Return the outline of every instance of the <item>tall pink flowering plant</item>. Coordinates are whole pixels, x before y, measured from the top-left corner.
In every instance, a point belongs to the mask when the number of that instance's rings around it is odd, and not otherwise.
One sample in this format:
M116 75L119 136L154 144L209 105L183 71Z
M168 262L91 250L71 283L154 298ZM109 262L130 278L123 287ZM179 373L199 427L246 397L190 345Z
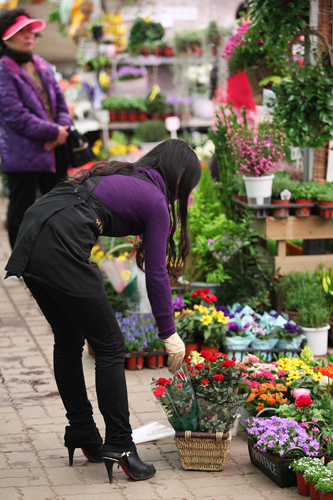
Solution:
M277 129L273 129L268 123L260 123L257 129L244 127L236 129L235 133L231 139L232 156L234 154L239 170L235 173L257 177L267 174L286 156L284 142L285 134Z
M243 38L245 33L246 33L251 23L247 23L243 25L240 25L232 36L227 42L223 51L221 55L221 58L226 58L229 62L233 54L235 47L241 46L241 45L245 44L244 38Z

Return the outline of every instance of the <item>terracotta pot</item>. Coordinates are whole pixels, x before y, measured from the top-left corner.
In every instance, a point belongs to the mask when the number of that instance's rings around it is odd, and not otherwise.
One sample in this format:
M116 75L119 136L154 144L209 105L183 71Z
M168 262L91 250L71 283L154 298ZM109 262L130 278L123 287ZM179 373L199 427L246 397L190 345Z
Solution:
M128 114L127 110L119 110L118 113L118 120L121 121L127 121L128 117Z
M297 318L299 314L299 312L294 311L290 311L286 310L285 311L288 315L288 321L293 321L297 324L298 324L297 322Z
M118 111L116 110L109 110L110 120L111 121L117 121L118 119Z
M319 214L322 218L327 219L333 219L333 201L324 201L318 200L318 204L321 206L328 207L330 208L324 209L320 208L319 210Z
M162 56L164 52L164 47L156 47L155 50L155 55L158 56Z
M169 57L174 55L174 52L172 47L165 46L163 51L163 55Z
M142 50L142 54L146 56L150 55L150 51L149 47L143 47Z
M186 352L185 357L188 357L190 355L191 351L198 351L199 349L199 344L197 343L185 343Z
M333 500L333 492L324 493L320 492L320 500Z
M131 370L140 370L143 368L144 362L144 356L136 356L135 354L143 353L145 351L140 351L138 352L128 353L133 356L127 357L125 359L126 365L126 369L127 368Z
M165 353L164 349L163 349L161 350L150 351L150 356L149 354L146 358L146 363L149 368L160 368L164 366L164 355L158 353Z
M161 115L151 115L151 119L154 120L163 120L163 116Z
M139 112L138 115L138 121L144 121L148 119L148 114L144 112Z
M304 207L300 208L296 208L295 213L296 216L301 217L309 217L311 214L311 207L307 208L308 207ZM294 200L296 204L310 204L314 201L311 199L303 199L302 198Z
M128 121L132 121L131 122L139 120L138 119L138 112L135 110L130 110L132 111L128 111Z
M206 350L207 351L211 353L212 354L216 352L219 352L219 347L212 347L206 346L202 344L200 346L200 351Z
M314 484L311 482L307 483L309 484L310 492L310 496L311 500L320 500L320 492L318 491L314 488Z
M275 218L284 218L289 216L289 208L284 208L280 207L278 208L273 210L273 214ZM290 201L290 200L273 199L272 202L272 204L281 206L285 205L289 205Z
M298 493L301 495L305 496L309 496L310 494L310 488L309 483L306 483L304 479L304 473L300 472L296 472L297 482Z

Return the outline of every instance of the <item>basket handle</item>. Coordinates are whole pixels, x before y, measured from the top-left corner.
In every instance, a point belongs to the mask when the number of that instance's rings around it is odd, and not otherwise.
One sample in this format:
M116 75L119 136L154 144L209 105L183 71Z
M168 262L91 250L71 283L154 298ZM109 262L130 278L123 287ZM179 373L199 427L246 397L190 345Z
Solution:
M274 408L264 408L264 409L258 412L255 418L259 417L261 414L267 411L276 411L276 409Z
M185 441L189 441L192 438L211 439L215 439L219 442L222 442L223 439L228 439L230 436L230 432L228 433L219 433L221 432L213 433L200 432L184 431L176 431L175 433L175 437L181 438L185 437Z
M306 455L306 454L305 450L299 447L292 447L285 451L281 458L282 458L282 460L286 459L286 457L291 451L298 450L302 452L305 457Z
M287 55L290 64L291 64L293 60L293 56L292 49L293 45L297 43L301 43L303 42L299 41L299 37L305 35L311 35L315 36L320 39L323 44L326 51L330 59L330 64L332 65L333 64L333 60L332 53L329 46L328 42L325 36L323 35L318 31L313 28L309 25L307 25L304 29L300 30L297 32L295 34L291 39L289 45Z

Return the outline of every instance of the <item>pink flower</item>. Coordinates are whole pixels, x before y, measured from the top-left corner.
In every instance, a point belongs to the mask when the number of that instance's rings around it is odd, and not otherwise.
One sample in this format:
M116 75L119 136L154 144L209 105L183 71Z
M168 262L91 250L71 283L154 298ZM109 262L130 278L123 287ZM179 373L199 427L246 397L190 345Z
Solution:
M317 418L313 418L312 421L312 422L317 423L318 421L318 419Z
M317 427L313 427L313 429L312 429L314 433L318 432L319 428Z
M307 428L309 427L309 424L303 422L300 424L302 426L300 427Z
M309 390L304 388L299 388L301 389L294 389L293 393L293 397L296 398L298 398L300 396L310 396L310 392Z

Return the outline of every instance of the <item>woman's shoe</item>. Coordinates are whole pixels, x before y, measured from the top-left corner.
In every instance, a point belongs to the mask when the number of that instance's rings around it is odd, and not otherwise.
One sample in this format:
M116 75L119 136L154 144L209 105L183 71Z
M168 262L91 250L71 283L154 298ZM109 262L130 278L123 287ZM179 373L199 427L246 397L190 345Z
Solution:
M89 461L96 463L102 463L103 459L101 454L101 450L103 445L103 441L101 437L97 428L88 431L84 431L67 426L64 438L64 443L68 450L69 461L69 465L72 466L73 464L73 460L74 452L76 448L81 448L83 453Z
M116 464L120 465L129 478L138 481L147 479L151 477L156 473L156 469L152 464L144 463L139 457L136 451L122 452L124 453L116 452L112 452L102 451L102 456L107 470L110 483L113 483L113 465Z

